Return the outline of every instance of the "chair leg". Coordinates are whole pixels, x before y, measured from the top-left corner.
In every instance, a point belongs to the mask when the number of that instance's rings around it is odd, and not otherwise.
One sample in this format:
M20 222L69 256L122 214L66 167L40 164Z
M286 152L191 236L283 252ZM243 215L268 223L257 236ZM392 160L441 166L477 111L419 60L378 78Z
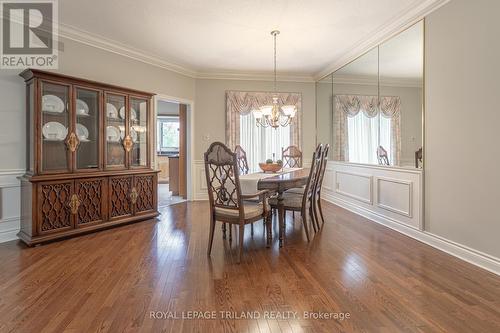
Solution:
M315 223L314 209L313 207L314 203L310 203L308 211L309 211L309 216L311 220L311 224L314 231L315 232L317 232L316 221Z
M310 240L309 234L309 230L307 224L307 215L304 209L303 209L301 213L303 222L304 229L306 234L307 241L309 242Z
M319 218L319 216L317 206L317 199L315 194L312 199L311 206L312 204L312 208L314 215L314 220L316 227L316 231L320 229Z
M322 224L324 224L325 220L324 222L324 217L322 208L321 203L321 196L319 193L318 198L318 200L317 200L319 211L321 216Z
M270 214L264 219L268 221L266 221L266 226L267 242L267 246L265 247L270 247L272 240L272 214Z
M223 235L223 239L226 239L226 223L222 223L222 229Z
M232 226L233 226L230 222L229 225L229 241L231 244L232 240L232 228L233 230Z
M254 234L254 226L252 222L251 224L251 236L255 235Z
M211 254L212 247L214 235L215 226L216 222L214 217L213 215L211 216L210 227L209 242L207 251L207 255L210 256Z
M242 223L240 223L239 226L239 233L238 231L239 237L239 248L238 259L238 263L242 262L241 261L243 251L243 247L244 235L245 225Z

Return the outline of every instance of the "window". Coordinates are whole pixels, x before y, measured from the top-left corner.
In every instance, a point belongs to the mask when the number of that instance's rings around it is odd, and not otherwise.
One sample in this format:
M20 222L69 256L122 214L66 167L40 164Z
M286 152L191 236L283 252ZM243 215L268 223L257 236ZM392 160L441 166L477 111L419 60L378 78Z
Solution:
M179 152L179 117L175 116L159 116L157 122L157 152Z
M377 149L379 145L387 151L390 163L391 161L391 118L387 118L383 116L368 117L364 112L359 112L356 116L347 118L348 134L349 162L372 164L378 164ZM379 135L378 130L380 127L380 145L379 142Z
M249 172L255 172L259 171L259 163L264 162L268 159L272 159L274 153L274 159L276 160L281 159L281 149L290 146L290 126L282 127L275 129L270 127L264 128L256 125L256 121L251 111L249 114L240 116L240 144L246 152L249 166Z

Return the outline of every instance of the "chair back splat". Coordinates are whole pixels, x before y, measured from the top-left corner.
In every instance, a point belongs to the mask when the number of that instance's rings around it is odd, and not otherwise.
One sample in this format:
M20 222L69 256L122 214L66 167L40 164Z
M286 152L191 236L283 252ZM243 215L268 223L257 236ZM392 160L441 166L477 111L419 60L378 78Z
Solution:
M308 203L312 203L313 197L315 191L316 183L319 174L319 170L321 166L321 162L323 147L321 143L313 154L313 156L309 176L306 186L304 190L303 203L304 208Z
M239 145L236 145L234 152L236 155L238 166L241 175L242 174L248 174L249 170L249 168L246 153L244 149Z
M229 209L238 210L242 207L241 190L239 183L239 175L236 155L222 143L218 142L214 142L210 146L204 156L207 185L210 204L211 208L219 207Z
M303 155L298 146L291 145L285 149L282 148L282 157L283 167L286 168L297 168L302 167L302 157Z

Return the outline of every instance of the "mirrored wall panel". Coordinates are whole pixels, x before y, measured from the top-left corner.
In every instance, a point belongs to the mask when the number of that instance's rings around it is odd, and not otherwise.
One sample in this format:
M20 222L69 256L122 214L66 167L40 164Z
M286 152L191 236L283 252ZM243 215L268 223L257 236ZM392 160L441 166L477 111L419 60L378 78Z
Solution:
M333 160L355 163L421 168L422 162L423 67L423 22L419 22L316 83L317 109L317 132L318 142L329 143L333 147L331 156Z

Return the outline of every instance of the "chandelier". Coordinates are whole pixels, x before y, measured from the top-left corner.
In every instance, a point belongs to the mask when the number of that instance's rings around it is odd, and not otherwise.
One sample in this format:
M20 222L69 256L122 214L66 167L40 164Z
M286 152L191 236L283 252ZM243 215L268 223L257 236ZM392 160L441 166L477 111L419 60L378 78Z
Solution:
M295 116L297 111L295 105L279 105L277 89L276 53L276 39L280 31L274 29L271 33L274 39L274 92L272 98L272 104L263 106L258 109L251 110L256 120L257 126L266 127L271 127L276 129L281 126L285 127L289 125Z

